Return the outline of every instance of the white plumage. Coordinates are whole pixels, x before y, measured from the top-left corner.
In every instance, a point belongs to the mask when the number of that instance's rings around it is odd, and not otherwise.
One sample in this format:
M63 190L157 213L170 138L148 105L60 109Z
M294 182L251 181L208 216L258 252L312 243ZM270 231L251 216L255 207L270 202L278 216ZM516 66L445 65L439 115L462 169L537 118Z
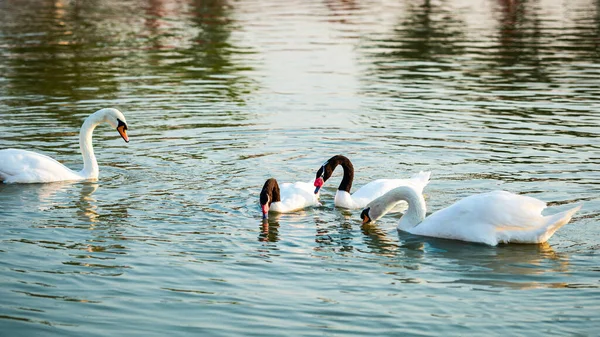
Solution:
M580 209L580 205L569 210L548 216L542 215L542 211L546 208L546 203L542 201L531 197L519 195L504 191L496 191L473 195L460 200L448 207L433 213L429 217L425 217L426 211L426 205L421 191L408 187L399 187L372 201L362 213L363 222L379 219L388 212L395 204L401 200L408 202L409 208L401 218L397 228L412 234L496 245L500 243L544 243L561 227L569 222L574 213Z
M329 159L317 170L314 185L315 186L314 193L318 193L320 189L328 179L330 179L337 166L342 166L344 175L336 193L334 201L335 206L350 209L355 209L365 207L369 202L395 188L401 186L411 186L418 190L422 190L428 183L430 174L429 172L420 172L407 179L379 179L371 182L363 186L352 194L350 194L354 177L354 169L353 165L349 159L342 155L335 155Z
M272 203L270 207L270 211L281 213L293 212L307 207L320 205L318 200L318 196L313 193L314 188L311 183L303 182L296 182L294 183L282 183L280 186L281 201Z
M116 129L126 142L128 142L128 137L126 132L127 126L125 118L119 110L108 108L96 111L85 120L80 131L80 148L83 156L84 166L82 170L78 172L71 170L54 159L42 154L26 150L14 149L8 149L0 150L0 181L7 183L45 183L49 182L94 179L100 174L92 146L92 133L96 126L103 122L106 122Z
M268 218L269 212L284 213L296 211L307 207L319 205L318 195L313 193L313 188L311 184L303 182L289 183L284 183L280 186L275 178L270 178L266 180L260 193L259 199L262 210L263 218Z
M335 206L350 209L364 208L368 203L381 196L393 189L402 186L410 186L417 190L422 191L429 182L430 172L424 172L422 171L407 179L379 179L371 182L363 186L353 193L351 194L343 190L337 190L334 201Z

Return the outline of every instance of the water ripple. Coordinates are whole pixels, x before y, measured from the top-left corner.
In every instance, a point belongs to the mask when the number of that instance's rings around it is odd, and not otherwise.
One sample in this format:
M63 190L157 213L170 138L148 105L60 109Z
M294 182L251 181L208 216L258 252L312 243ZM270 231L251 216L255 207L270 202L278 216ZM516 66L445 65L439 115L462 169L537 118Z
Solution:
M597 224L600 219L599 83L598 6L593 0L558 3L551 1L297 1L168 1L38 2L0 3L0 146L37 150L77 170L82 166L77 137L83 118L100 107L118 107L127 117L131 142L127 145L105 124L94 132L94 145L100 168L99 181L34 185L0 185L0 286L2 330L14 334L76 335L137 334L281 335L282 330L294 335L389 335L391 331L417 335L481 333L500 335L531 334L550 330L560 335L594 334L598 291ZM391 215L372 225L361 226L357 211L338 210L332 203L342 172L336 172L320 196L323 206L262 220L256 198L266 178L275 177L281 182L310 181L325 159L342 152L355 163L355 188L377 178L407 177L418 170L432 170L432 180L425 192L430 212L473 193L500 188L540 198L558 211L580 202L584 208L546 244L533 246L510 245L493 247L411 236L395 230L399 215Z

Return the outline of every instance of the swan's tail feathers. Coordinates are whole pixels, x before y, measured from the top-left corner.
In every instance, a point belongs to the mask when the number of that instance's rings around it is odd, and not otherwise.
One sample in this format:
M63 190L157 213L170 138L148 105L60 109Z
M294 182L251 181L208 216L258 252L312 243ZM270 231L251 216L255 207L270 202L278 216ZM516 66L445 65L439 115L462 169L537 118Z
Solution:
M540 233L539 242L540 243L546 242L555 232L570 221L573 216L583 205L579 205L569 210L552 215L547 217L548 219L544 228L544 232Z
M420 171L420 172L415 174L410 178L417 181L419 185L423 188L429 183L430 177L431 172Z

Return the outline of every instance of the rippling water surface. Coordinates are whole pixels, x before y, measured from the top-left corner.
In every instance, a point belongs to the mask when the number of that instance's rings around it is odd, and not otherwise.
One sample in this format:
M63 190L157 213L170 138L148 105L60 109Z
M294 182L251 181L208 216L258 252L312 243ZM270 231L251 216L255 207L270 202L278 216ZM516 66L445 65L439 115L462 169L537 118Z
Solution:
M0 148L34 149L79 170L82 164L77 139L82 120L100 107L118 107L128 119L131 142L126 145L111 128L100 126L93 136L101 177L94 182L17 185L0 185L0 336L205 335L527 335L596 335L600 325L600 255L600 18L600 3L592 0L564 1L385 1L197 1L175 0L39 1L0 1ZM412 236L395 231L398 215L389 215L373 225L361 226L359 212L334 208L333 197L342 172L337 172L321 193L322 206L261 221L257 193L269 176L281 181L309 181L325 159L341 153L351 158L356 169L354 189L376 178L407 177L418 170L431 170L433 179L424 192L431 212L470 194L499 188L544 199L558 212L580 202L584 208L546 244L487 246Z

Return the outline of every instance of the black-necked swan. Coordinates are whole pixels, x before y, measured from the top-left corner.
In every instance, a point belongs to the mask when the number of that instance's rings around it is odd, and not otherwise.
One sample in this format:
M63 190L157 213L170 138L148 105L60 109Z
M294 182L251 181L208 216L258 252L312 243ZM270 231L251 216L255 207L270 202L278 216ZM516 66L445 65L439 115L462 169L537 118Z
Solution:
M342 166L344 173L343 178L336 193L334 201L335 206L350 209L364 208L370 202L378 197L395 188L401 186L411 186L421 190L429 183L430 172L420 172L407 179L377 179L363 186L358 190L352 194L350 194L354 176L354 168L350 160L346 157L342 155L335 155L325 162L316 172L316 178L314 182L314 194L318 193L320 189L331 176L338 165Z
M269 178L266 181L260 193L260 201L263 217L267 219L269 211L279 213L284 213L296 211L307 207L320 205L318 199L318 195L313 194L313 188L312 184L306 182L284 183L280 186L275 178Z

